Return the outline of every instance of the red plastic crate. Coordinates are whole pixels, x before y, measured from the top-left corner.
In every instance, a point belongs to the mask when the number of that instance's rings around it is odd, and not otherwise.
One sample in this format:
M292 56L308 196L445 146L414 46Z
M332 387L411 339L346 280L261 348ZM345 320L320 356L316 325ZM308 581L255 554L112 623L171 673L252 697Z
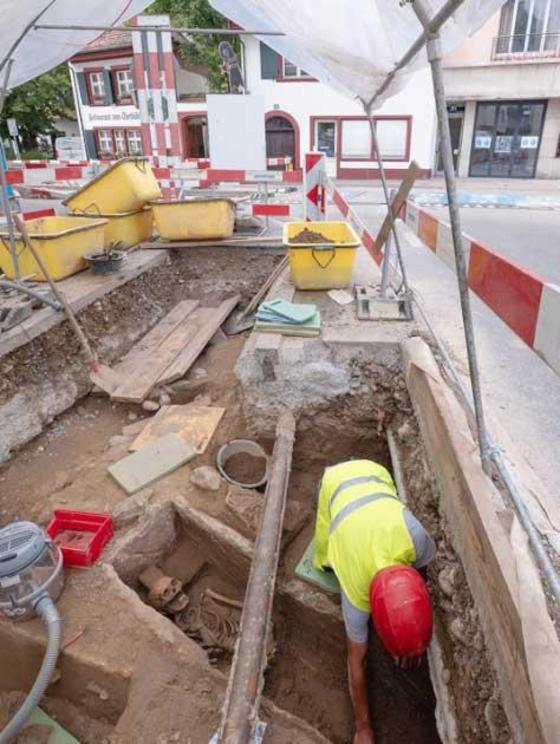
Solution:
M89 567L96 561L102 550L113 534L113 521L109 514L92 513L59 509L55 509L53 518L47 527L47 533L62 550L64 566Z

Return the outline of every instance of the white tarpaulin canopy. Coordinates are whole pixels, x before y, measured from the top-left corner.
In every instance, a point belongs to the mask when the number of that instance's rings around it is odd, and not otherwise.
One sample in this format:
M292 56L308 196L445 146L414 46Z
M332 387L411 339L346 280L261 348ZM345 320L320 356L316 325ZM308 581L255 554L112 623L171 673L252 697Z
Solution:
M402 3L398 0L277 0L210 0L211 6L243 28L285 32L285 36L264 36L261 40L312 76L351 97L369 101L386 78L423 30L409 2ZM442 52L448 52L479 28L506 0L464 0L463 4L441 28ZM386 95L390 95L400 89L414 70L428 63L424 48L407 67L397 74ZM431 19L445 4L445 0L423 0Z
M0 68L2 72L10 58L14 60L9 80L9 89L19 85L45 72L68 59L100 35L99 31L52 30L32 29L36 18L40 24L73 25L118 25L139 13L150 4L150 0L0 0ZM17 43L22 34L26 34L21 42Z

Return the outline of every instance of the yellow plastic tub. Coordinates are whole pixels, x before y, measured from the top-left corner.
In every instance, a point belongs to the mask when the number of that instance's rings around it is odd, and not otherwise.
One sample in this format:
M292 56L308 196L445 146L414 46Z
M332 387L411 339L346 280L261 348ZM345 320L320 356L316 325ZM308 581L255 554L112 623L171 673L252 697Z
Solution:
M63 202L71 211L77 211L87 213L115 214L139 210L150 201L161 197L161 191L148 161L144 158L123 158L93 179Z
M235 202L224 197L214 199L198 199L163 201L152 201L151 206L153 211L154 219L160 238L168 240L189 240L222 239L231 237L234 229L236 208Z
M85 214L75 211L74 214L92 219L101 218L107 220L107 224L105 228L105 247L109 247L113 244L119 242L129 247L151 239L153 231L153 216L151 207L147 206L139 210L114 214Z
M287 246L291 272L296 288L304 290L324 290L348 287L351 283L357 248L361 242L352 227L345 222L339 221L312 221L308 222L285 222L283 234L283 243ZM326 239L326 243L296 243L290 242L304 229L322 234Z
M45 263L47 268L53 279L60 280L88 267L82 256L90 252L101 251L104 245L104 232L107 221L103 219L96 219L74 216L50 216L27 221L26 225L31 241ZM32 275L36 281L46 281L33 256L24 243L22 237L16 237L16 246L21 276ZM7 232L0 232L0 268L10 280L16 278L10 251L9 236Z

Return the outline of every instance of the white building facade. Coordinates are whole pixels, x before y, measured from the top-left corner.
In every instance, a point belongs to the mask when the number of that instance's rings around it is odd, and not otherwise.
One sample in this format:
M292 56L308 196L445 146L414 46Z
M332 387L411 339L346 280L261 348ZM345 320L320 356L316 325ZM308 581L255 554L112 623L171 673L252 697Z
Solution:
M173 112L169 136L153 137L138 104L155 91L139 91L151 62L144 63L137 43L134 49L129 32L108 32L73 58L70 65L78 118L87 157L111 159L123 155L158 155L160 164L185 159L212 159L209 144L206 98L207 86L203 70L190 69L181 62L173 47L161 69L165 77L167 108ZM326 153L329 174L342 179L375 178L379 175L368 124L361 105L341 95L309 76L253 37L244 37L240 56L245 96L262 101L262 126L265 132L266 155L271 163L284 159L294 171L302 167L304 152L316 150ZM389 176L398 179L413 159L419 164L423 178L431 175L434 161L436 121L429 70L425 69L415 74L406 88L376 110L374 116L381 153ZM245 168L243 152L239 152L239 168ZM176 100L170 102L171 88L175 91ZM228 130L213 135L228 137ZM141 25L145 17L138 17L137 22Z
M560 178L560 0L507 0L502 9L487 22L482 29L446 58L444 72L449 114L457 172L460 176L511 178Z

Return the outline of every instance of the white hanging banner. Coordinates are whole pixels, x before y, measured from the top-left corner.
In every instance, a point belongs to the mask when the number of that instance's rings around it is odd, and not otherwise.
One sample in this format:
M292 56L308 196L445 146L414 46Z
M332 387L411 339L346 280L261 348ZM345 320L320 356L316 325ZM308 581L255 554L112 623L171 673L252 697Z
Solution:
M14 59L9 81L10 89L38 76L68 59L101 35L101 31L91 31L33 29L34 24L107 26L120 25L140 12L150 4L150 0L0 0L0 80L2 80L5 66L9 59ZM23 33L23 38L14 51L11 50Z

